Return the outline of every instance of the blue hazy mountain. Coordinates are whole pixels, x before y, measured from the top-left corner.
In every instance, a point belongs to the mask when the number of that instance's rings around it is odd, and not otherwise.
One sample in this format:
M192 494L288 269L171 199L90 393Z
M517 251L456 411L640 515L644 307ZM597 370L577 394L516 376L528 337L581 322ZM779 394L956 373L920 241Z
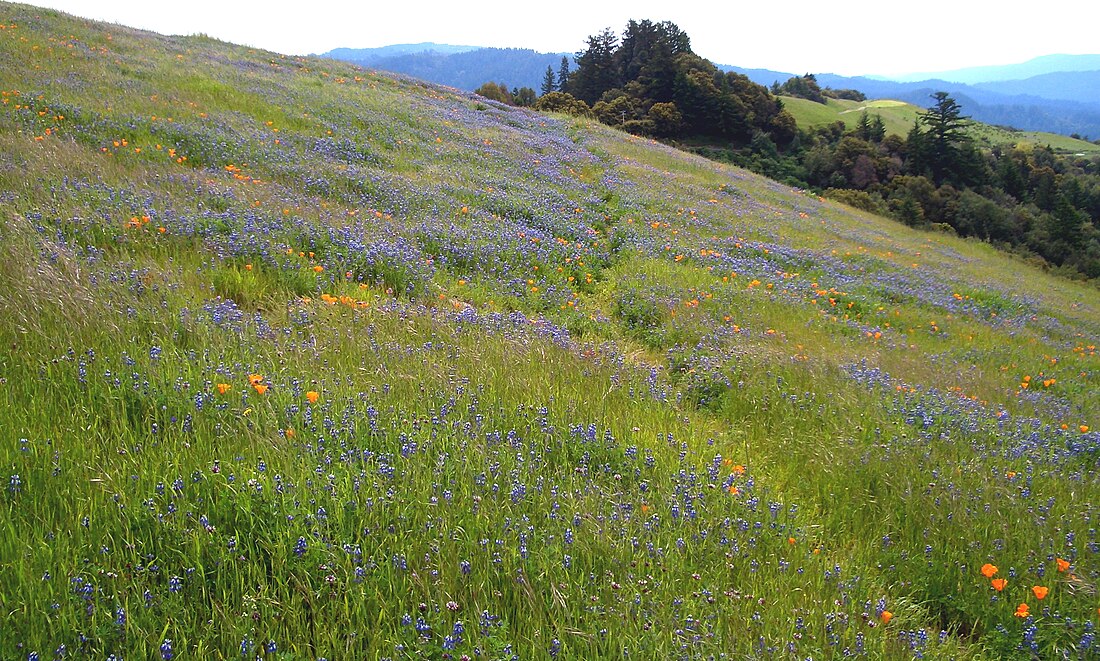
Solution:
M529 87L539 91L548 66L557 74L563 57L569 58L571 68L575 68L570 53L540 53L529 49L507 48L476 48L435 44L421 44L414 46L405 46L403 50L384 53L385 49L355 49L341 48L330 51L323 56L350 61L369 67L408 75L424 80L471 91L487 82L503 83L509 88Z
M946 71L908 74L888 77L898 82L916 82L933 79L944 80L957 83L976 84L1004 81L1021 81L1050 74L1068 72L1100 72L1100 55L1075 55L1055 54L1034 58L1022 63L1002 65L972 67Z
M1069 71L1048 73L1021 80L1007 80L976 83L974 87L999 94L1036 96L1048 99L1072 100L1084 103L1100 105L1100 70L1093 71Z
M444 55L450 55L477 50L482 47L442 44L427 42L413 44L398 44L372 48L336 48L318 56L347 61L353 61L363 63L376 61L406 55L432 52Z

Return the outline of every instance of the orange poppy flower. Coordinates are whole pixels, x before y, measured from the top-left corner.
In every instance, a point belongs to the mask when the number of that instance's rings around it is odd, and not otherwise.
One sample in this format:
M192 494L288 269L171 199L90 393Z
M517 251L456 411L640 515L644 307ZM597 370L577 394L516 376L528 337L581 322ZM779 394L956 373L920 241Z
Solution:
M883 624L888 624L893 617L893 613L887 610L885 610L881 613L880 618Z
M231 385L226 383L219 383L215 386L219 394L223 395L231 389Z
M256 382L258 383L252 383L252 387L256 390L257 393L261 395L265 394L269 387L268 385Z
M319 398L319 393L315 391L307 391L305 395L310 404L314 404Z
M1065 572L1069 568L1071 563L1067 560L1063 559L1059 557L1060 558L1056 558L1057 570L1060 572Z
M991 578L998 572L998 568L990 563L985 563L981 568L981 574L987 578Z
M992 578L991 583L992 587L999 592L1005 588L1007 584L1007 580L1003 578L993 579Z
M1026 618L1030 616L1029 608L1026 603L1020 603L1017 608L1014 614L1017 617L1022 618Z
M1042 600L1046 597L1049 591L1049 588L1044 586L1033 586L1032 591L1037 599Z
M265 378L259 374L250 374L248 377L249 384L252 385L262 382Z

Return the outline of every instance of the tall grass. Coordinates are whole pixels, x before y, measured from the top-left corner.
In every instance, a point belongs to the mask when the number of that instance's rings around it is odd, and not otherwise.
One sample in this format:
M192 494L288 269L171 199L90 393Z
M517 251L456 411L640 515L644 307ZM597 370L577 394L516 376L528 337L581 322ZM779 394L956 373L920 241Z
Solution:
M1044 275L974 243L910 230L750 175L588 123L507 109L467 95L330 61L286 57L199 38L170 38L0 3L0 145L0 362L0 658L274 658L1088 658L1095 655L1097 556L1098 313L1093 290Z

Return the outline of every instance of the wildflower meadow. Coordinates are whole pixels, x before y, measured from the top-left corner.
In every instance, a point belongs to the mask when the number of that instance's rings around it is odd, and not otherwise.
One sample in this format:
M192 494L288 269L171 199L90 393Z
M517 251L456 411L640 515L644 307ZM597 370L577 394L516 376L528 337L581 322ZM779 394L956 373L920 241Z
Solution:
M1100 297L1094 287L1045 274L982 243L916 230L581 118L534 113L450 89L329 60L279 55L196 36L163 36L0 1L0 659L194 659L1002 659L1098 658L1100 554Z

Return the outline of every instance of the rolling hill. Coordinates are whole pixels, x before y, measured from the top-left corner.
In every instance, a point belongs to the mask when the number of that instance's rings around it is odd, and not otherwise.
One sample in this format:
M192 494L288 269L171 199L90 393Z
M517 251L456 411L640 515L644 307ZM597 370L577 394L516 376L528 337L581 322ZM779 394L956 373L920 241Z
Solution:
M1100 105L1088 101L1093 98L1087 94L1078 100L1065 100L1062 94L1054 98L1044 98L1034 93L1048 86L1040 84L1032 88L1028 81L1002 86L990 82L989 88L935 79L903 83L858 77L854 78L823 74L816 76L821 86L837 89L858 89L870 98L895 99L926 107L931 95L938 91L946 91L960 102L967 114L984 123L1014 128L1020 130L1045 132L1066 135L1076 134L1094 140L1100 135ZM1061 80L1061 75L1051 74L1055 80Z
M794 116L800 127L815 128L842 121L849 130L856 126L862 113L882 118L888 134L905 136L912 127L920 114L926 111L925 107L899 101L881 99L862 102L829 98L825 105L805 99L783 96L782 100L786 109ZM1021 131L975 122L971 127L970 134L984 144L990 146L1042 145L1049 146L1057 152L1071 154L1085 154L1100 153L1100 145L1063 135L1034 131Z
M0 540L0 658L263 659L452 658L772 658L971 659L1092 654L1100 564L1100 418L1100 309L1095 289L1042 272L983 244L911 228L582 119L511 108L447 87L329 59L287 56L198 37L169 37L0 1Z

